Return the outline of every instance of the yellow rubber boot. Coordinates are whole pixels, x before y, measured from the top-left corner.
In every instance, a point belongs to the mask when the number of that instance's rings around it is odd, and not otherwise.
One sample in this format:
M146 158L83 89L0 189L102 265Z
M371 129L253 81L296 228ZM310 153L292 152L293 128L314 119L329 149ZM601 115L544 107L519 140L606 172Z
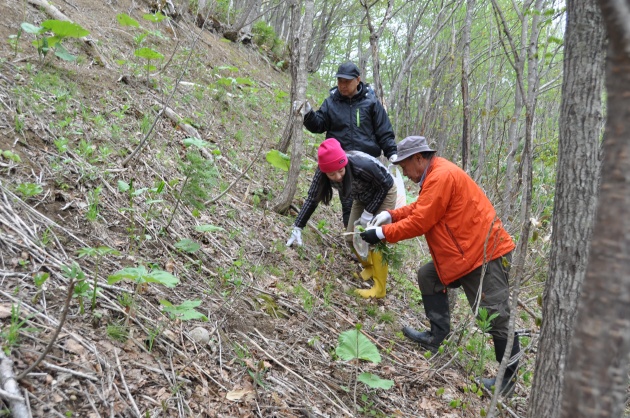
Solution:
M355 293L364 298L382 298L386 296L386 282L388 274L388 263L383 263L382 254L380 251L370 251L368 255L368 260L371 261L373 274L374 286L370 289L356 289Z
M371 259L371 252L369 252L367 258L362 258L354 249L354 252L361 264L363 269L359 274L360 278L364 281L369 280L373 275L373 271Z

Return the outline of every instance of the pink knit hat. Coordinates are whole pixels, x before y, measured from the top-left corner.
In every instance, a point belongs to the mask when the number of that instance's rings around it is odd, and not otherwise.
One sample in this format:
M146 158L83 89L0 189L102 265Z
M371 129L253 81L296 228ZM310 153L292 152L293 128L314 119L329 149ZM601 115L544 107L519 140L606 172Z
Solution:
M348 159L339 142L334 138L329 138L322 142L322 143L318 149L318 163L320 170L324 173L330 173L339 170L347 165Z

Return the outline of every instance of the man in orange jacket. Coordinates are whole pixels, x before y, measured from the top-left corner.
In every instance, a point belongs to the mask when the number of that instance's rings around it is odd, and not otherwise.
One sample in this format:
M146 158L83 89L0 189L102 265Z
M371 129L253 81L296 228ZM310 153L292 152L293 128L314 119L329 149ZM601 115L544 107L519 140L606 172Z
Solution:
M380 212L368 225L368 229L360 235L368 243L375 244L382 240L392 243L424 235L433 260L421 267L417 274L426 314L431 326L429 331L419 332L410 327L403 327L404 335L435 354L450 331L450 316L447 287L463 287L473 312L478 306L487 309L489 317L496 313L489 332L493 338L496 359L500 363L506 350L510 314L509 301L509 269L514 243L498 218L495 209L483 191L468 174L451 162L435 155L436 151L429 147L425 138L421 136L409 136L397 145L397 156L393 163L401 166L404 175L419 185L420 191L417 200L413 203L398 209ZM512 362L508 367L501 385L503 395L508 395L513 391L520 351L518 338L514 338L511 356ZM495 379L483 379L483 384L489 389L495 385Z

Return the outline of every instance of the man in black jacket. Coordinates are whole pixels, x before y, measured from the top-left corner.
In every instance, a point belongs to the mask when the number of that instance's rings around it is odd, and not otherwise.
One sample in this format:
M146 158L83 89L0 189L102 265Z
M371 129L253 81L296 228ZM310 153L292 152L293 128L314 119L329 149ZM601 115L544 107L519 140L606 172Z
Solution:
M344 151L361 151L377 158L383 153L390 160L395 157L397 149L394 132L386 111L372 89L366 84L361 81L360 72L357 66L350 61L340 65L336 74L337 86L330 89L330 96L324 100L318 111L313 111L309 103L305 101L301 108L304 119L303 125L312 133L325 133L325 137L337 139ZM353 200L340 194L343 216L344 227L347 227ZM293 234L301 234L301 227L297 232L294 227ZM299 103L294 103L294 108L298 109Z

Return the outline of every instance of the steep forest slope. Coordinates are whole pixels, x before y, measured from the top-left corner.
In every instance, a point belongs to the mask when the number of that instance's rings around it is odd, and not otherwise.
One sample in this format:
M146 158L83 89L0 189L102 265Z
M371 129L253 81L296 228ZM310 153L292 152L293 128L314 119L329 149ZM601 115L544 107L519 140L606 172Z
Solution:
M356 274L358 269L343 244L339 208L319 208L304 236L305 247L284 247L295 213L280 215L267 210L268 202L282 189L286 174L265 162L265 154L280 141L289 107L289 77L255 46L234 43L194 24L195 18L183 9L178 19L152 22L142 16L156 12L148 2L78 0L58 2L59 11L90 32L87 39L62 39L63 47L78 58L74 63L53 56L62 50L53 44L46 57L38 54L35 35L19 30L22 21L37 26L52 16L29 2L3 0L0 21L0 313L3 352L19 376L45 352L45 359L18 382L33 417L200 417L385 416L428 417L478 417L489 404L489 398L482 396L470 377L496 370L491 348L470 317L465 299L456 303L454 344L438 355L429 357L401 335L401 326L426 327L414 271L429 255L420 239L401 246L403 264L391 272L386 299L378 302L356 299L351 290L363 285ZM379 350L382 362L344 361L338 356L339 334L358 325ZM505 416L523 416L531 365L526 358L516 395L501 408ZM314 167L314 149L321 136L310 136L296 203L305 195ZM364 371L394 381L391 389L373 389L356 379ZM331 80L313 82L308 95L322 98ZM116 19L122 12L139 22L139 28ZM148 60L139 49L148 48L165 56ZM521 328L535 327L526 316L518 320Z

